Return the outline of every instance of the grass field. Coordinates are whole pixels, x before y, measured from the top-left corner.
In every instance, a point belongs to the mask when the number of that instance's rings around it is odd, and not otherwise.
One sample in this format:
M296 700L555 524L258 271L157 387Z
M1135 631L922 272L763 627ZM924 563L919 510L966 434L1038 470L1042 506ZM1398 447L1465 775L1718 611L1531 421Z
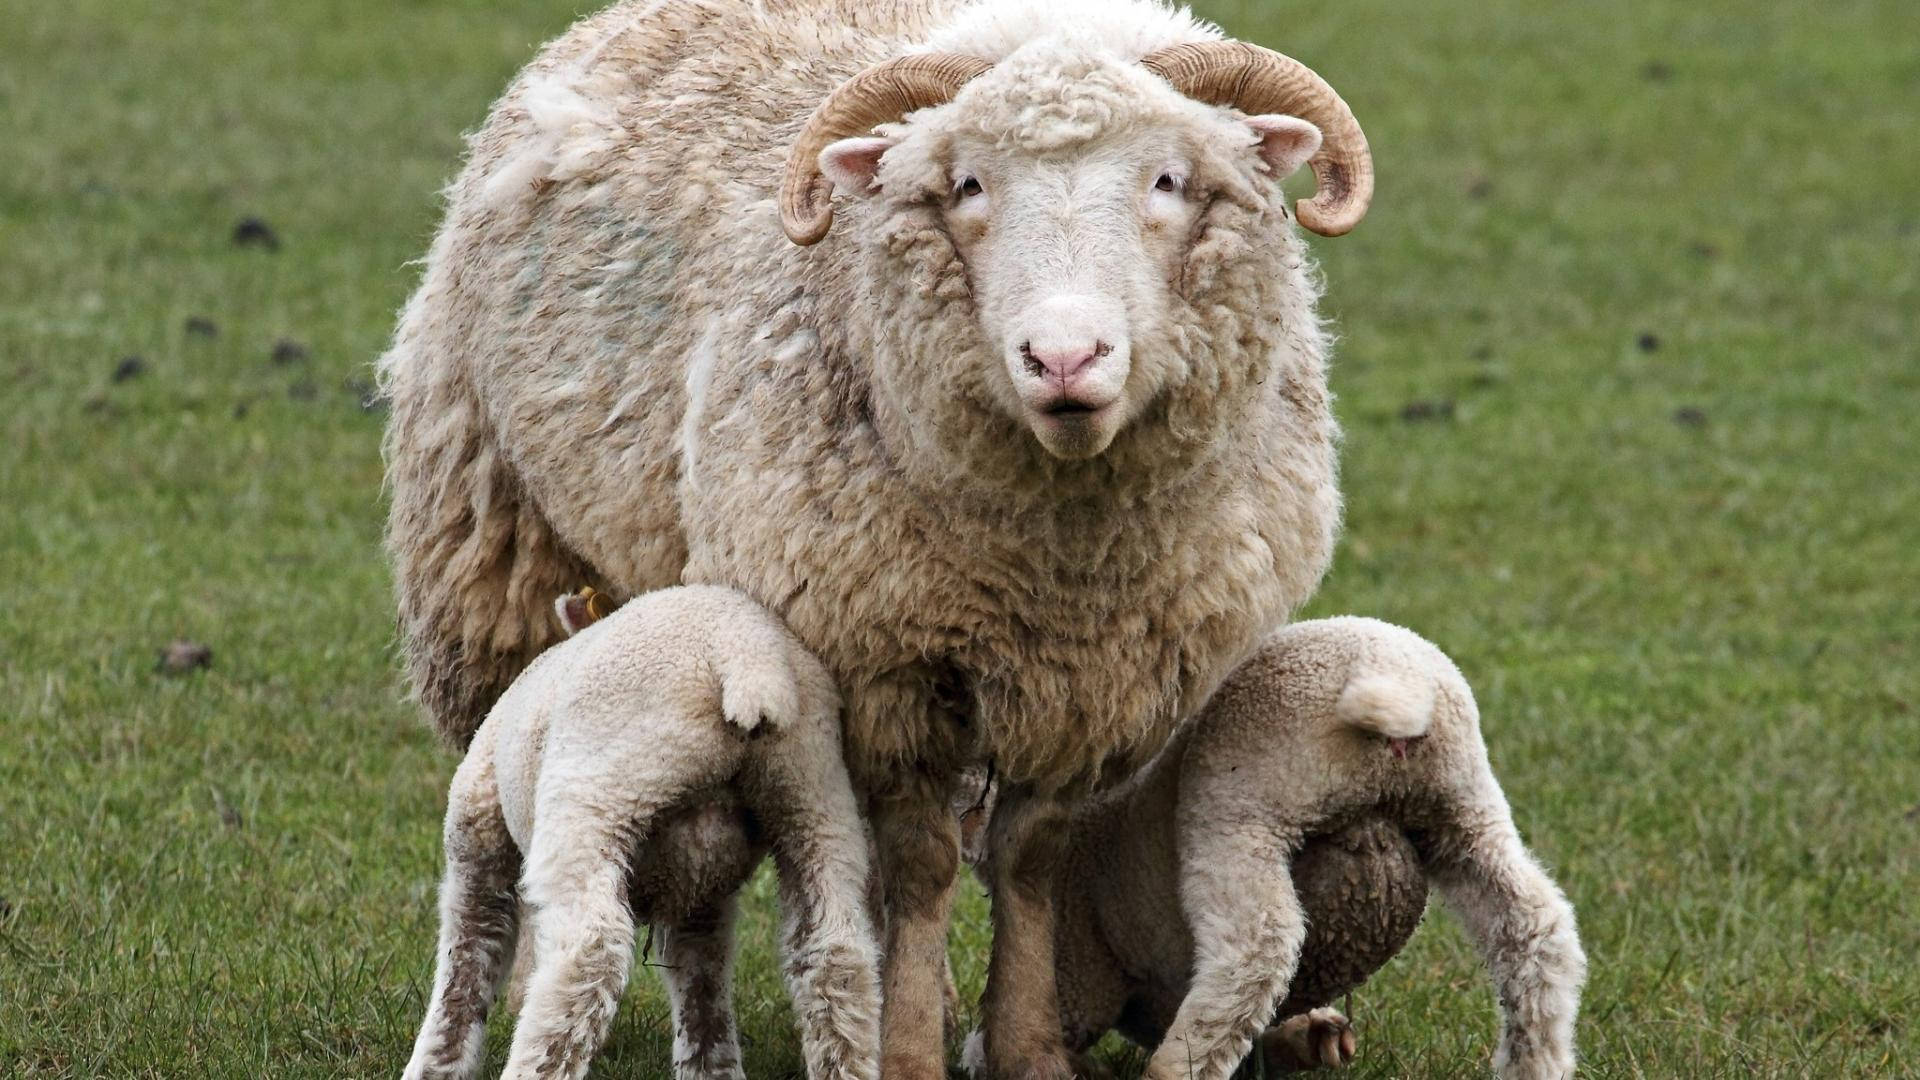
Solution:
M1589 1076L1920 1076L1920 619L1920 505L1914 417L1920 413L1920 175L1911 158L1920 64L1907 0L1557 4L1499 1L1208 4L1234 32L1302 56L1342 89L1371 134L1382 183L1373 214L1351 238L1318 243L1343 341L1336 366L1350 516L1337 564L1312 611L1370 613L1418 628L1452 651L1478 688L1494 757L1526 831L1576 902L1593 968L1580 1033ZM469 128L531 49L578 14L566 4L75 0L10 7L0 34L0 850L0 1075L192 1077L394 1075L404 1061L430 972L439 804L453 765L399 698L381 530L380 416L359 401ZM1357 1076L1453 1076L1484 1070L1494 1031L1491 995L1451 918L1436 911L1410 949L1352 1001L1364 1038ZM769 959L771 900L760 888L750 906L741 997L752 1075L790 1075L799 1059ZM631 993L599 1074L658 1076L668 1057L663 995L649 976ZM180 678L155 671L156 651L177 634L209 644L212 667ZM955 944L964 982L978 988L985 912L970 893ZM234 243L237 221L264 220L279 246Z

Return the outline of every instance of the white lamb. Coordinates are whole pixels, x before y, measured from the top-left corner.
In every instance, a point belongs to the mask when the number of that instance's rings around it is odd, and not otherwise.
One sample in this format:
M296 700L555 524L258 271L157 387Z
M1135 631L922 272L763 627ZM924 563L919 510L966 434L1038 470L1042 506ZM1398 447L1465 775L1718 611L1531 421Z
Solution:
M878 1074L878 956L865 906L869 843L842 759L838 693L821 664L769 613L732 589L694 586L648 593L541 656L514 682L485 719L452 783L446 820L439 959L429 1009L405 1077L474 1077L483 1062L485 1018L512 950L522 901L533 924L535 964L504 1076L579 1077L605 1037L633 963L636 918L663 929L663 971L675 1015L674 1068L682 1079L740 1077L738 1041L728 992L735 893L770 846L779 872L788 978L810 1077L873 1080ZM586 622L574 597L559 603L570 630Z
M1140 776L1076 813L1058 904L1057 977L1067 1046L1081 1052L1112 1027L1155 1050L1146 1075L1151 1080L1217 1080L1230 1074L1258 1039L1269 1071L1347 1062L1355 1047L1343 1017L1321 1008L1388 960L1417 922L1424 893L1395 879L1396 849L1450 901L1491 970L1504 1024L1494 1069L1507 1080L1547 1080L1572 1074L1575 1021L1586 966L1571 905L1522 843L1488 761L1470 688L1447 656L1416 634L1374 619L1344 617L1295 624L1274 632ZM1342 870L1361 876L1343 889Z

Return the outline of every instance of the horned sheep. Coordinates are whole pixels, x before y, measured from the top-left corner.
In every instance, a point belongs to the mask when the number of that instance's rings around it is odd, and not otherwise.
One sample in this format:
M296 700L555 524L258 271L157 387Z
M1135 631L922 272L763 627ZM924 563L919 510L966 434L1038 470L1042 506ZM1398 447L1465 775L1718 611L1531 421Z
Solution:
M737 1080L742 1075L729 987L735 894L770 846L775 858L785 919L786 969L811 1080L878 1080L878 952L866 909L868 838L841 758L837 692L823 667L766 611L732 590L689 586L645 595L542 656L507 690L481 726L452 783L446 820L440 944L429 1008L405 1077L471 1080L482 1066L486 1017L524 912L531 923L534 966L504 1076L583 1077L613 1018L632 965L637 917L663 930L663 971L674 1013L674 1074L684 1080Z
M441 733L461 744L512 677L553 640L546 600L588 582L620 597L682 582L733 586L781 616L844 692L846 758L874 827L886 924L884 1063L901 1080L942 1076L940 976L958 852L948 801L961 770L990 760L1006 786L988 841L999 853L986 1051L1002 1075L1064 1076L1051 977L1052 877L1066 807L1151 757L1264 633L1309 595L1326 568L1340 511L1317 279L1278 182L1310 161L1320 190L1295 210L1302 226L1333 235L1357 223L1372 192L1365 138L1339 95L1307 68L1152 1L1031 3L1027 0L626 0L575 25L523 70L480 128L380 374L389 403L390 536L411 683Z
M1504 1024L1493 1066L1504 1080L1562 1080L1574 1067L1574 1023L1586 967L1571 905L1523 844L1488 760L1471 689L1444 653L1412 632L1372 619L1346 617L1298 623L1274 632L1147 769L1123 787L1086 803L1076 815L1063 875L1057 960L1064 1035L1069 1048L1082 1051L1112 1027L1154 1050L1147 1080L1222 1080L1255 1047L1271 1072L1345 1063L1354 1054L1353 1034L1329 1005L1393 956L1420 921L1429 880L1453 907L1490 969Z

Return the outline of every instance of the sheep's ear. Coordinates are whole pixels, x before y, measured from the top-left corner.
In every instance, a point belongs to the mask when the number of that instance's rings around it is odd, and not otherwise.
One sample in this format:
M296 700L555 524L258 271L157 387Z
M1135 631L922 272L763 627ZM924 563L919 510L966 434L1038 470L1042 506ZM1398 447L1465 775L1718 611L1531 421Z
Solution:
M897 140L879 137L858 137L840 140L830 144L821 152L819 162L821 170L839 191L858 196L872 195L878 192L877 176L882 156L896 144Z
M1323 134L1317 127L1305 120L1285 115L1270 114L1249 117L1244 121L1260 140L1255 150L1277 178L1283 179L1295 172L1320 149Z

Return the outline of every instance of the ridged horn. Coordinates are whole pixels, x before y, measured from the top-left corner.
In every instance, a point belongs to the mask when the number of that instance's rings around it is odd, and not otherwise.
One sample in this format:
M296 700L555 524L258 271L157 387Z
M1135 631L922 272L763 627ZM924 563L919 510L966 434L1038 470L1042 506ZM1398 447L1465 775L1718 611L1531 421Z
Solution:
M1213 104L1234 107L1247 114L1285 113L1313 123L1323 134L1322 146L1309 163L1316 177L1317 194L1295 206L1300 224L1321 235L1336 236L1350 231L1366 214L1373 192L1373 167L1365 135L1346 103L1322 78L1302 63L1279 53L1241 41L1226 40L1175 45L1153 51L1140 62L1187 96Z
M872 66L836 88L811 115L789 153L780 198L782 224L788 238L798 245L813 245L828 233L832 220L832 184L819 169L819 154L833 141L867 133L877 125L899 119L908 112L948 102L968 82L990 68L988 61L960 54L928 53L902 56Z

